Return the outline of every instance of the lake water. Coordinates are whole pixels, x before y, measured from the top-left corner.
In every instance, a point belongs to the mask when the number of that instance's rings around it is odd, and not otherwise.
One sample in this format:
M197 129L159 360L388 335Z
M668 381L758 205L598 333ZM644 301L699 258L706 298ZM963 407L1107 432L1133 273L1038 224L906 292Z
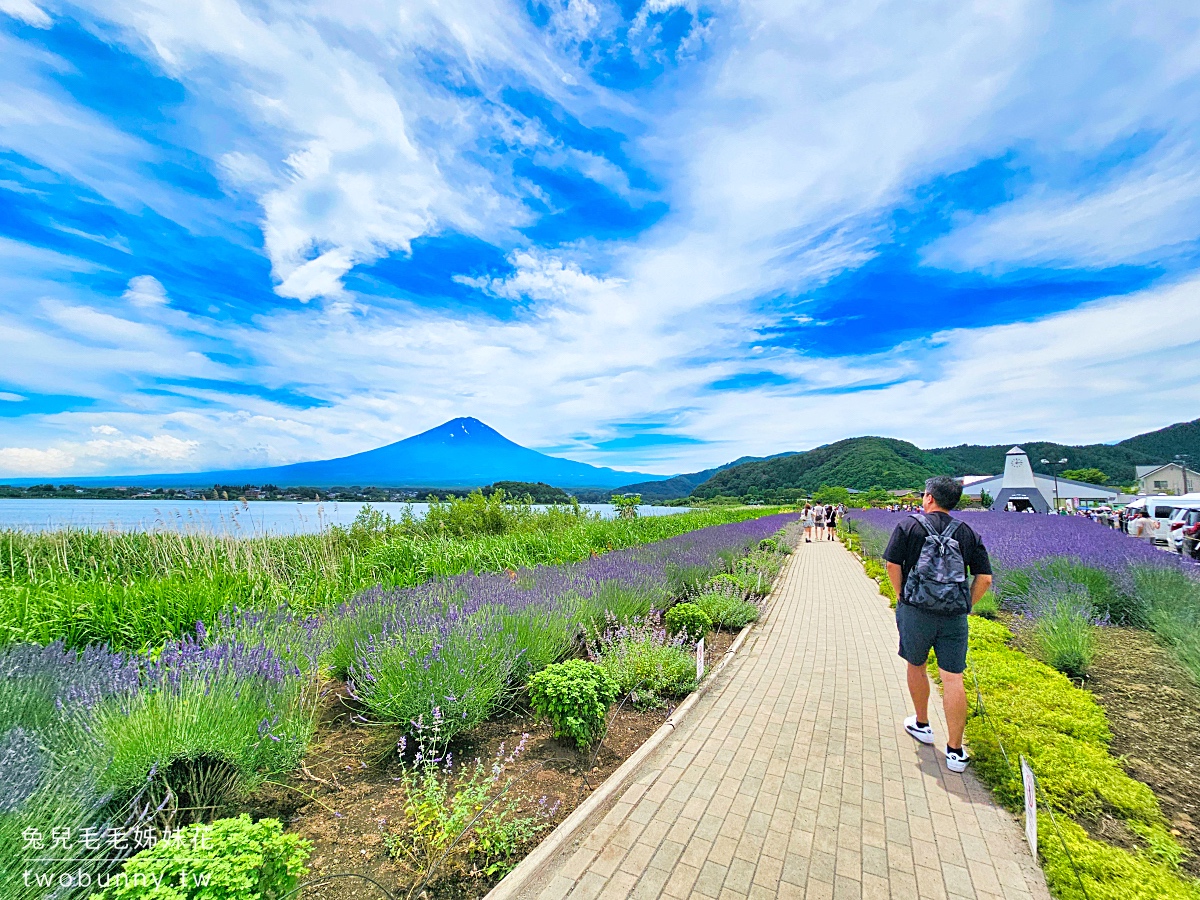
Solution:
M142 500L0 499L0 529L42 531L68 528L127 531L178 530L243 535L315 533L330 525L350 525L364 504L359 502L327 502ZM429 505L380 502L370 506L398 518L410 505L415 516L423 516ZM673 514L686 510L678 507L639 506L639 515L648 516ZM617 509L609 504L581 504L584 508L610 519Z

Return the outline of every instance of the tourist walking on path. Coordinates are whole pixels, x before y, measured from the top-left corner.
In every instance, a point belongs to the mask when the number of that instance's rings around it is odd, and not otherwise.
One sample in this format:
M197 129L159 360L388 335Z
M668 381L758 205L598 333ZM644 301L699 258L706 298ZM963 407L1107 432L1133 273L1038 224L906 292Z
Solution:
M804 532L806 544L812 542L813 533L815 521L812 506L806 502L801 514L801 522Z
M828 532L828 539L832 541L836 539L836 527L838 514L837 509L834 505L830 504L826 506L826 524Z
M953 772L964 772L969 760L963 746L967 704L963 681L968 643L968 613L993 582L990 561L982 541L967 524L949 515L961 498L962 485L946 475L928 480L922 502L923 513L914 514L896 526L883 554L889 578L897 596L896 619L899 635L899 655L907 662L907 684L916 713L903 722L907 732L925 745L935 742L928 715L930 684L926 667L930 648L935 653L943 687L943 704L947 728L946 766Z
M825 506L818 504L814 508L813 513L815 525L815 536L816 540L822 540L825 538L826 514Z

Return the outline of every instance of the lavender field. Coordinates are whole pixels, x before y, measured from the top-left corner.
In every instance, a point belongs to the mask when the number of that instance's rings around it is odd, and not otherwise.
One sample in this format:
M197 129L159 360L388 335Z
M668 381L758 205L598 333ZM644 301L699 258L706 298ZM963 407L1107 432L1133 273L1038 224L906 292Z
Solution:
M1146 542L1082 517L1052 516L1002 512L966 512L959 515L980 536L988 550L995 574L994 592L1002 608L1021 617L1046 661L1071 674L1085 674L1093 654L1090 628L1112 624L1132 626L1154 632L1200 684L1200 565L1191 560L1156 548ZM864 554L879 558L894 526L910 513L875 510L853 510L848 513L848 525L859 533Z
M1148 543L1079 516L1034 516L1020 513L968 511L959 515L984 541L1002 583L1004 573L1031 567L1049 559L1064 557L1123 578L1135 567L1144 566L1200 573L1200 564L1155 548ZM864 545L870 540L872 555L879 556L893 527L912 513L873 509L849 510L848 517L858 524L863 534Z
M313 736L322 693L345 684L362 720L403 731L413 721L438 721L442 743L488 719L519 691L533 673L578 649L581 630L612 618L642 617L697 589L717 573L734 572L739 561L782 528L795 516L774 515L700 529L665 540L592 556L577 563L435 579L413 587L367 589L325 616L304 616L282 608L274 613L229 611L147 656L92 646L80 654L58 642L45 646L15 643L0 653L0 880L16 884L34 857L45 872L68 872L81 866L79 846L48 846L55 829L100 835L84 853L84 864L98 870L138 851L136 843L122 838L119 847L105 837L210 818L233 797L243 796L265 778L296 768Z

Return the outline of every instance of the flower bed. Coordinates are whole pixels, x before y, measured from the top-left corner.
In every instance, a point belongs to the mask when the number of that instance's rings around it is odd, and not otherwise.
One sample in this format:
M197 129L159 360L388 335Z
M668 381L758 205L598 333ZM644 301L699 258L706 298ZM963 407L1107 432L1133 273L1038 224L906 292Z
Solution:
M707 528L655 543L619 550L566 566L544 566L483 575L467 574L407 588L367 590L320 621L286 612L222 614L217 626L169 643L151 659L93 648L80 655L57 644L46 649L17 644L0 652L0 750L6 779L19 776L24 786L0 808L0 879L15 885L33 857L54 856L20 836L64 827L121 830L207 818L272 775L294 768L313 735L321 685L330 672L346 676L361 720L408 729L413 722L437 722L436 749L490 717L523 688L530 675L571 651L582 625L600 625L608 612L622 618L642 615L698 590L717 572L747 573L735 563L795 517L777 515ZM97 866L132 854L138 847L101 845L89 850ZM38 863L48 873L79 866L77 847L63 847L62 863Z

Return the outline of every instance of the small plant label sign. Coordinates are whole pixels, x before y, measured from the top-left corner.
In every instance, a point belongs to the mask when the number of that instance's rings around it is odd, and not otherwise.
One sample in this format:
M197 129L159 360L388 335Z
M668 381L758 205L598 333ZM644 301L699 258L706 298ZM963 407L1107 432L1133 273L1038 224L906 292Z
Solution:
M1020 764L1024 791L1025 811L1025 834L1034 858L1037 859L1037 815L1036 792L1036 778L1031 768L1023 755L1020 758Z
M698 683L703 678L705 666L705 649L704 640L702 637L697 644L696 653L696 679Z

